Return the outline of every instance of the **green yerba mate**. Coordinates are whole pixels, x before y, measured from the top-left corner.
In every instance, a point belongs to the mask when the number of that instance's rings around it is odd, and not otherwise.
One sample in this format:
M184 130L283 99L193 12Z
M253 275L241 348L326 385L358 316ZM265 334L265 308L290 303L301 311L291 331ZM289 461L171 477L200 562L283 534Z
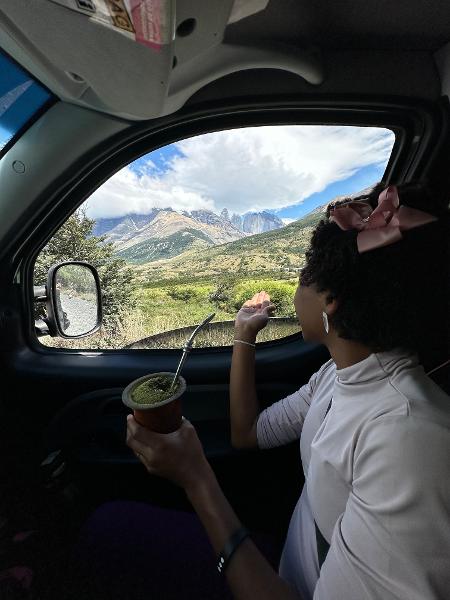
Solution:
M164 376L157 376L148 380L136 387L132 394L132 399L135 403L145 405L161 403L174 395L177 391L179 387L179 381L175 382L174 387L170 390L172 382L172 378Z

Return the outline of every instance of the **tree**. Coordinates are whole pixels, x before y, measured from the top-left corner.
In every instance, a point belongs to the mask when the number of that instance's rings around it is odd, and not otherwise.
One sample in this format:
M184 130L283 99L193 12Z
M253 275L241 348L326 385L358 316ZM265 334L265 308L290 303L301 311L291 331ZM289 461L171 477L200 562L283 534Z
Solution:
M232 296L237 279L236 275L227 273L218 276L214 278L215 288L208 294L208 299L219 308L225 308Z
M103 330L109 336L115 333L124 316L135 307L133 270L127 266L125 261L114 256L114 244L105 241L106 236L93 236L92 232L95 224L95 220L88 218L83 210L78 210L73 214L49 241L40 253L36 260L34 274L34 285L42 285L46 282L47 272L51 266L60 262L74 260L88 262L98 270L102 290L103 310Z

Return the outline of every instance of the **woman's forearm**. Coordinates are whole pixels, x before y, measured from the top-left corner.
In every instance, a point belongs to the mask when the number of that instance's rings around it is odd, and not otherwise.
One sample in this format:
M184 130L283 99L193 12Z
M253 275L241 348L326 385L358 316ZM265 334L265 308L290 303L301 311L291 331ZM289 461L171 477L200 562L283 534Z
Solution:
M230 377L230 407L231 437L232 443L235 447L256 446L255 424L260 410L256 392L255 379L255 348L242 343L236 342L233 349ZM244 341L255 344L255 335L238 329L235 333L235 338Z
M231 557L225 573L229 585L235 599L240 600L301 600L299 595L277 574L249 537L246 538L239 546ZM216 554L220 553L229 539L241 525L239 520L224 495L212 471L209 467L209 473L198 483L186 492L191 503L198 515L207 533Z

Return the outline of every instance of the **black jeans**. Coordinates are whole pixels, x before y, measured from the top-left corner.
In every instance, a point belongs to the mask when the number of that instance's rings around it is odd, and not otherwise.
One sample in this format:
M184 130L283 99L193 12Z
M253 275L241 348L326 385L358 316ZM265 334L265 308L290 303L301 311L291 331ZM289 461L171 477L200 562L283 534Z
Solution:
M215 554L196 514L159 508L141 502L115 501L103 505L95 511L82 528L78 542L73 552L70 568L66 578L67 586L65 597L73 597L79 600L185 600L220 600L233 598L224 578L217 571ZM268 535L252 534L252 539L277 571L281 548Z

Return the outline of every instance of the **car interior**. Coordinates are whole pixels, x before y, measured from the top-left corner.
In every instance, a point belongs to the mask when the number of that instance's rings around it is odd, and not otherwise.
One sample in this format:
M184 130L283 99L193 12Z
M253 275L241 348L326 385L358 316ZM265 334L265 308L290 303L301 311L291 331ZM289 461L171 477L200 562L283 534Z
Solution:
M52 0L0 0L0 46L2 54L29 74L46 92L41 103L0 150L0 359L2 378L0 401L0 572L25 564L35 573L28 596L20 596L21 583L10 584L5 598L65 598L64 566L82 523L102 503L117 499L135 500L186 511L192 510L180 488L148 474L125 443L127 409L121 401L122 390L133 380L152 372L174 372L180 357L179 349L74 350L42 346L35 321L33 271L37 255L56 231L95 189L132 160L167 144L209 132L248 127L298 124L375 126L395 132L394 146L382 180L384 184L424 180L448 205L450 140L450 9L447 2L416 0L406 3L285 0L160 0L155 16L148 7L141 13L153 26L127 27L127 2ZM304 481L296 443L272 450L233 449L230 441L229 396L230 347L194 348L183 370L188 386L183 399L183 413L197 430L207 456L230 503L247 527L270 535L281 544ZM259 345L256 354L256 381L263 408L298 389L329 357L325 348L302 341L301 333ZM433 377L449 393L449 365L434 372ZM0 98L0 118L6 109L7 97ZM22 541L12 541L19 532L27 532Z

